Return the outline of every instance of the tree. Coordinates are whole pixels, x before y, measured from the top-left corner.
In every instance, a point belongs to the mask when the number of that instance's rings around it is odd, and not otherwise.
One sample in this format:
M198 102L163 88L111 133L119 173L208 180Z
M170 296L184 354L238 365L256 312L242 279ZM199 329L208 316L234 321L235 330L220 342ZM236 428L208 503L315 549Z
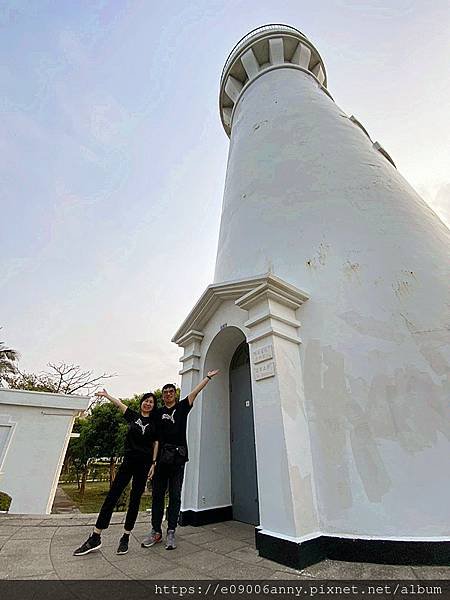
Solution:
M18 389L32 391L55 393L56 387L53 381L48 376L43 373L39 374L26 373L21 371L17 368L15 372L6 376L5 381L6 385L11 389Z
M5 380L9 388L55 393L84 395L91 396L100 386L104 384L104 380L114 377L114 375L104 373L98 376L94 375L93 371L83 371L79 365L69 364L62 362L57 363L50 363L47 365L50 370L37 374L22 372L17 368L12 372L5 376Z
M16 372L16 365L14 364L17 360L19 356L18 352L8 347L7 347L5 343L0 341L0 385L6 383L6 378Z
M89 417L90 426L95 433L91 450L92 456L96 458L107 458L109 462L109 480L111 485L115 475L115 469L118 458L123 457L125 436L127 431L127 423L123 418L121 413L113 404L109 403L100 403L96 405L91 409Z
M92 450L95 444L95 432L90 422L89 418L80 418L75 421L74 430L80 436L70 440L65 460L70 461L74 466L77 478L77 483L80 495L81 503L83 500L85 491L85 487L89 469L89 463L92 458Z

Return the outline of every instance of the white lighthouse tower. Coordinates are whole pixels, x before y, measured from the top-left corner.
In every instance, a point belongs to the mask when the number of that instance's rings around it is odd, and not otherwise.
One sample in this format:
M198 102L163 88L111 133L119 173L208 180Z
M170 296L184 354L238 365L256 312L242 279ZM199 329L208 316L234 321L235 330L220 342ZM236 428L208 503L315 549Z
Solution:
M361 124L338 107L327 90L326 68L315 46L297 28L271 24L252 31L237 44L226 61L220 84L220 114L230 145L214 282L208 287L173 338L183 348L182 391L187 391L211 368L221 368L221 375L205 390L189 424L190 455L184 488L182 522L200 524L230 518L255 524L259 554L299 567L325 557L387 562L441 563L450 560L449 410L450 388L450 232L398 172L388 154L371 139Z

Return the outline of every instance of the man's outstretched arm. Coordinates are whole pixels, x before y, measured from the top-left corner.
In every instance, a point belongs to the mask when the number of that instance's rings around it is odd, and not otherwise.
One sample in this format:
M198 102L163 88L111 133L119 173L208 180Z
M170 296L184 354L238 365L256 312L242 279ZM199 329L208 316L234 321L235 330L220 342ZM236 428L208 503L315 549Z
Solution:
M190 393L187 397L190 405L192 406L197 395L204 389L211 379L219 373L219 370L212 370L207 373L207 375Z

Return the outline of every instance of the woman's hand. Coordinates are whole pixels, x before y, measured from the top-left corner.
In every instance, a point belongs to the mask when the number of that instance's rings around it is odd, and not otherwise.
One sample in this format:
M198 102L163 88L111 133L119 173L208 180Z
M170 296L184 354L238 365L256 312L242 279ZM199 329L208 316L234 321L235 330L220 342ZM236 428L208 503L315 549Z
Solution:
M156 464L152 464L148 475L148 481L151 481L153 478L155 471Z
M219 373L219 369L215 369L217 370L212 370L207 373L207 376L211 378L218 374Z
M119 399L112 397L106 390L106 388L95 393L95 396L101 398L105 398L107 399L111 402L123 413L125 413L127 409L127 405L126 405Z

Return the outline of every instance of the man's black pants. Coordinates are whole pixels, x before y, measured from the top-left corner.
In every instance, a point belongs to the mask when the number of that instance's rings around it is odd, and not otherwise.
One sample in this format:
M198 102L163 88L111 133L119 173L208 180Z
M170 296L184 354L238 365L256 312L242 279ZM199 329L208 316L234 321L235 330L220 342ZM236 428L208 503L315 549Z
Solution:
M132 483L128 507L124 527L125 531L131 531L135 524L139 509L140 500L145 488L151 464L151 458L147 460L128 458L126 456L114 479L110 490L108 493L102 506L95 526L99 529L104 529L108 528L113 511L121 495L132 479Z
M152 482L152 527L155 532L162 533L161 525L164 513L164 502L165 494L168 488L169 494L168 517L168 530L175 530L177 526L181 503L181 495L184 473L184 465L172 465L158 464Z

